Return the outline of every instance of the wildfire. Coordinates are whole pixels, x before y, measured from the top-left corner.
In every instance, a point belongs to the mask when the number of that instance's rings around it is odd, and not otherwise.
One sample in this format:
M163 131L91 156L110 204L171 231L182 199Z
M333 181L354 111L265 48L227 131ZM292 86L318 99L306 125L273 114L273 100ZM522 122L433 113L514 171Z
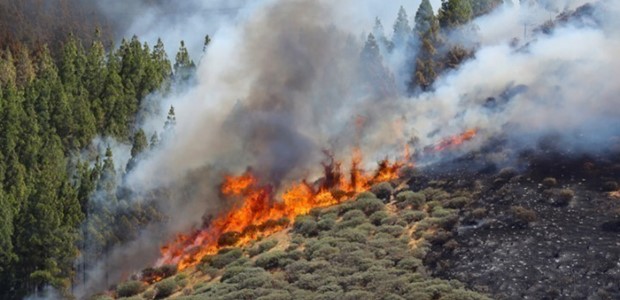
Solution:
M335 160L331 153L327 152L328 161L323 163L323 178L313 184L304 180L289 187L278 197L270 184L261 184L252 172L248 171L238 176L225 176L220 188L221 195L234 203L227 212L215 217L202 229L187 235L178 235L175 240L161 248L162 256L157 264L176 264L180 271L199 263L203 257L215 254L222 248L243 246L260 237L266 236L286 228L297 216L309 213L312 209L335 205L346 199L352 198L355 194L366 191L376 183L385 182L397 179L400 170L404 165L412 166L409 149L406 145L403 161L393 162L387 159L380 161L374 172L367 172L362 168L363 156L361 150L357 148L352 153L348 175L342 172L341 163ZM462 134L443 141L434 148L440 150L460 144L473 138L476 134L476 130L469 130Z
M221 194L227 199L234 200L238 204L232 206L228 212L215 218L203 229L188 235L178 235L174 241L161 248L162 256L157 264L177 264L179 270L183 270L200 262L203 257L215 254L223 247L242 246L262 236L266 236L283 229L297 216L309 213L311 209L334 205L355 194L367 190L375 183L388 181L398 178L398 171L405 163L391 162L387 159L380 162L376 171L368 174L361 168L362 154L359 149L355 149L351 161L351 168L347 177L342 172L340 163L335 161L327 152L330 161L324 164L324 177L321 183L313 184L303 181L293 185L284 192L278 201L270 185L260 185L258 180L250 170L238 176L225 176L220 188Z
M434 147L435 152L436 151L441 151L447 149L445 148L449 148L460 145L463 143L472 139L477 135L478 130L476 129L470 129L458 135L447 138L443 140Z

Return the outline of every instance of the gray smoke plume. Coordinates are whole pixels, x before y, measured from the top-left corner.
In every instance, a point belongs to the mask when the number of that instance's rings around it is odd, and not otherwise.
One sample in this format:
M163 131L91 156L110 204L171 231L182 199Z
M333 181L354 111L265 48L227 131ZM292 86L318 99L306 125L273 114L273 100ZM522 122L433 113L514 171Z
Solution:
M506 137L516 149L534 145L541 136L558 133L565 145L587 151L599 150L618 134L618 85L613 81L620 67L617 18L620 6L612 1L594 1L592 16L564 21L547 33L532 31L560 13L578 8L584 1L543 1L500 7L496 12L473 21L478 29L451 33L450 39L467 40L476 47L475 57L439 78L432 90L412 97L381 89L382 84L390 81L390 72L378 81L368 81L364 74L368 61L360 60L363 43L358 37L361 31L370 32L376 15L391 21L400 6L377 0L351 1L284 1L270 0L248 3L213 29L213 42L200 62L195 87L165 99L160 106L164 108L174 105L178 117L174 133L127 175L125 184L137 199L156 199L168 217L167 222L147 228L137 240L114 250L90 272L90 279L76 294L83 295L102 287L102 274L108 274L107 282L114 282L155 262L159 247L176 233L188 231L202 224L205 212L215 213L222 205L215 190L224 174L237 174L251 167L264 182L283 188L290 181L311 178L319 172L323 149L331 149L339 160L348 160L354 147L362 148L368 168L379 159L400 155L405 144L415 139L418 150L433 145L445 138L472 128L480 129L479 135L463 147L463 151L475 150L488 138L500 135ZM177 17L164 17L161 28L174 28ZM390 57L384 57L385 68L390 69ZM407 11L413 17L417 3ZM205 32L196 32L201 39Z

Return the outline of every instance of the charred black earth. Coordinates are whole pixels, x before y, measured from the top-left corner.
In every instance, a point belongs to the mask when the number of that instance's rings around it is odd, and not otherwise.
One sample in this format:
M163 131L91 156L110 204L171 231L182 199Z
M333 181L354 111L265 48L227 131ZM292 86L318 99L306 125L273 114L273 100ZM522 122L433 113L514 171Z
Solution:
M526 152L522 154L515 168L500 168L473 154L440 166L435 166L411 179L410 186L420 190L430 186L452 191L467 189L473 192L473 200L461 209L458 222L451 232L459 246L433 245L433 250L427 255L425 262L436 276L462 281L475 290L486 293L495 299L620 299L620 196L614 194L620 181L620 157L617 153L595 156L546 150Z

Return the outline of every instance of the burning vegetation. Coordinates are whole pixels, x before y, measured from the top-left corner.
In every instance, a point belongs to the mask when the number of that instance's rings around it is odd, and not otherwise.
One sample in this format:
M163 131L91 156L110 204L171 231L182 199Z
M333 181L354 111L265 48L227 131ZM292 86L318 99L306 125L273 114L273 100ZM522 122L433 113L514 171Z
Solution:
M217 253L221 248L234 246L238 247L286 228L297 216L307 214L313 209L334 205L359 193L369 190L373 185L398 178L399 171L407 162L393 162L386 159L379 162L375 172L367 172L362 169L362 152L356 148L352 157L348 174L343 173L340 162L338 162L327 152L328 162L323 163L324 177L320 180L311 184L305 180L292 185L279 196L271 184L262 184L251 169L238 176L226 175L220 187L220 193L223 199L233 202L228 211L207 222L203 228L188 235L180 234L170 243L161 248L162 256L157 265L176 264L179 270L183 270L200 262L203 257Z

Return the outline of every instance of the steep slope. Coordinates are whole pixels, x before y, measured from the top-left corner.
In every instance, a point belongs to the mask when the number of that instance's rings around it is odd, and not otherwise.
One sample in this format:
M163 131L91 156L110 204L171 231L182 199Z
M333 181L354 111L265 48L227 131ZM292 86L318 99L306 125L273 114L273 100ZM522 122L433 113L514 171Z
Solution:
M372 193L368 192L360 194L354 200L323 209L315 209L308 215L298 217L291 228L273 235L243 248L227 248L214 255L204 257L197 267L158 282L147 287L134 280L120 284L116 290L116 296L141 292L135 299L147 299L169 297L179 299L488 299L485 295L467 290L462 283L454 280L447 281L432 277L422 262L432 245L456 246L451 233L457 221L457 210L449 208L469 201L467 192L457 192L451 195L437 189L426 189L417 193L410 191L408 186L400 180L375 186ZM127 294L128 285L134 285L133 290Z

